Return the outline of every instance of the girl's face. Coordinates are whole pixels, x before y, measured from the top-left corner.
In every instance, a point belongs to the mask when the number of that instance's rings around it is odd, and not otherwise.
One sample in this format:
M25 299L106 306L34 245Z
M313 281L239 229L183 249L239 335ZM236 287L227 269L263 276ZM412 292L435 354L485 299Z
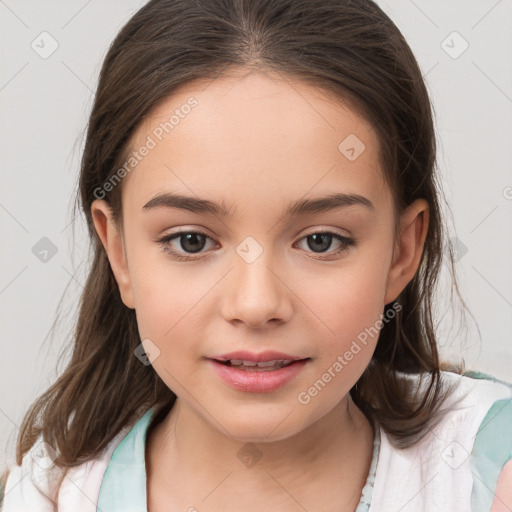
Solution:
M383 306L396 298L417 270L428 223L428 205L420 199L403 214L402 237L395 247L392 196L383 178L378 139L370 124L340 100L306 84L275 76L253 73L188 84L158 105L137 129L130 148L136 153L125 168L122 195L124 213L122 234L117 231L104 200L96 200L91 207L96 228L107 251L125 305L135 309L141 340L159 377L178 395L181 405L219 431L242 441L268 441L286 438L314 424L341 402L365 369L373 353L383 321ZM258 360L269 364L256 370L250 364Z

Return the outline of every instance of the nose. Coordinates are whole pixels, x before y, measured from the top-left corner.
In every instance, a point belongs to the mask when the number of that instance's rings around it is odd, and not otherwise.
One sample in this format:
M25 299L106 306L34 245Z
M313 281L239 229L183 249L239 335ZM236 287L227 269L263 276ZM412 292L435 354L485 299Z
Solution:
M237 255L234 259L234 267L227 277L227 287L223 293L222 306L222 314L226 321L233 323L242 323L252 328L263 328L268 324L280 324L289 320L293 312L293 308L291 299L292 293L286 282L286 277L270 267L271 262L262 253L255 261L249 263Z

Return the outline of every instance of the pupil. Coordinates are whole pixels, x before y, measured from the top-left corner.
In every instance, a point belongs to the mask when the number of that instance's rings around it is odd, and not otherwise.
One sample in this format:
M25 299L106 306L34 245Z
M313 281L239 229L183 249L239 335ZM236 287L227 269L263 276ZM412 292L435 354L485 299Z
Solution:
M315 240L313 245L311 245L308 240L308 245L312 250L319 249L328 249L331 243L332 235L326 233L318 234L311 235L307 238Z

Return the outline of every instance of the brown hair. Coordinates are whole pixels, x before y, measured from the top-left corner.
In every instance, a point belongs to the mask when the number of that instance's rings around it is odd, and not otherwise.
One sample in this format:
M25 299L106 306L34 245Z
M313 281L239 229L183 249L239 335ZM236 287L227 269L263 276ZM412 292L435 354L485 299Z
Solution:
M397 300L401 309L386 304L384 316L393 308L395 319L383 324L373 359L349 394L366 415L381 424L399 447L415 443L439 417L439 406L449 390L442 385L433 314L434 294L444 253L451 263L453 282L459 296L451 246L444 247L445 236L439 199L441 193L435 172L436 146L432 110L427 90L419 67L406 41L390 19L372 0L151 0L126 23L111 45L103 63L82 156L77 203L85 215L94 254L80 303L71 360L56 382L33 403L23 421L17 444L17 464L40 435L58 452L57 465L73 466L96 456L139 410L160 404L169 411L176 397L151 367L143 365L133 354L140 341L134 309L124 306L107 257L91 219L91 206L96 191L108 181L125 161L134 131L157 103L170 95L179 87L195 79L214 79L231 69L272 71L320 87L355 105L377 131L380 140L383 171L395 199L396 235L400 235L398 222L401 211L419 197L429 202L429 227L419 270ZM105 196L118 222L122 221L121 183ZM421 374L428 382L421 392L412 387L407 374Z

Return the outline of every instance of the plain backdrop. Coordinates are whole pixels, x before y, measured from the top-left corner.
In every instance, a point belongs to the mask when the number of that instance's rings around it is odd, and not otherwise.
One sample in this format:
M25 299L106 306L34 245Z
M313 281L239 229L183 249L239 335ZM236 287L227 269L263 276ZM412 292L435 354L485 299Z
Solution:
M2 356L0 360L0 466L13 460L17 432L28 406L56 379L59 350L69 342L87 266L88 246L83 217L72 218L72 208L84 133L102 60L113 38L135 10L146 2L139 0L0 0L0 316ZM458 329L460 318L446 303L450 289L439 292L438 305L443 315L439 325L440 349L447 360L463 357L468 368L484 371L504 380L512 380L512 0L390 0L378 2L399 27L415 53L426 80L434 105L439 149L438 166L451 212L449 231L457 256L457 271L463 296L472 314L465 329ZM60 315L56 335L48 337L61 299ZM60 361L59 370L64 367L67 355ZM447 272L443 271L442 283L446 283Z

